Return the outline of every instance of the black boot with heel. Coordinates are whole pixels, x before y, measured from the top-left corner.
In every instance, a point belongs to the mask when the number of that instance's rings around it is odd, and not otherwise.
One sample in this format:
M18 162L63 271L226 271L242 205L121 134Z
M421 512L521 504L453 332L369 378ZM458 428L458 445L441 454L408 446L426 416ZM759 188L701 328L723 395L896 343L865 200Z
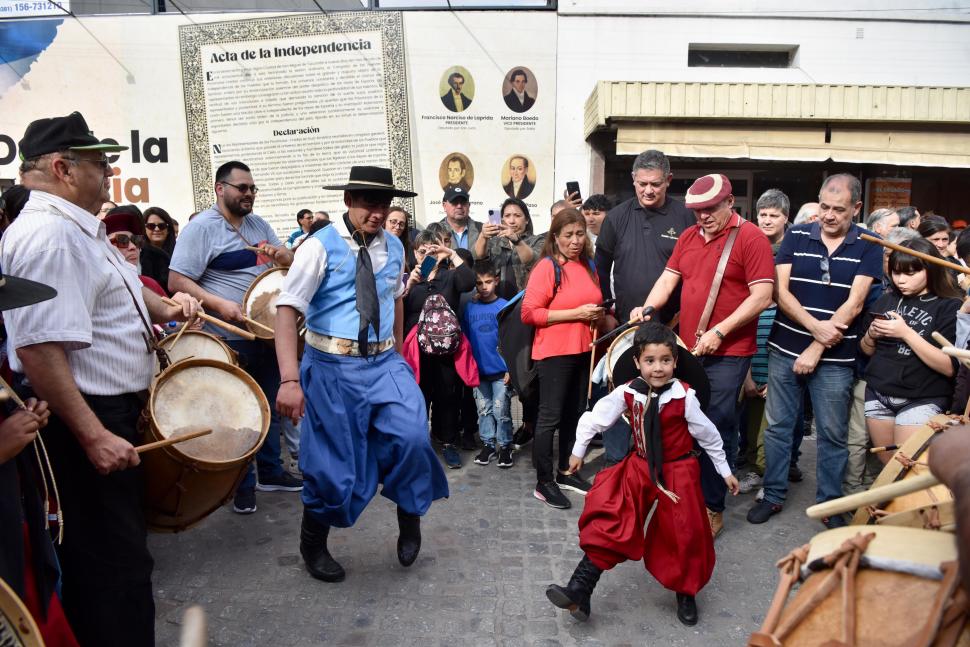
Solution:
M547 598L557 607L567 609L574 618L580 621L586 621L590 614L590 597L602 573L601 569L594 565L585 554L565 588L555 584L549 586L546 590Z
M327 543L330 526L315 520L308 511L304 510L300 538L300 551L308 571L314 578L328 582L339 582L345 580L345 571L341 566L330 554L327 547Z

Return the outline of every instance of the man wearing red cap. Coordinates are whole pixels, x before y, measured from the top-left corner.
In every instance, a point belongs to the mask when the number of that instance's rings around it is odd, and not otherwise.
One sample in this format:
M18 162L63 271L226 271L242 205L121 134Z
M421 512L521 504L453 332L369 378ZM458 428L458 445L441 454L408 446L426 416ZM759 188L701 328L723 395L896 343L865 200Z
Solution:
M719 173L698 178L686 193L685 205L694 211L697 224L681 233L663 273L647 297L643 307L662 308L682 281L680 332L695 355L699 356L711 383L711 396L707 414L721 433L729 465L733 468L737 457L738 430L735 406L756 347L757 317L771 303L774 280L773 254L768 239L756 225L745 220L733 210L734 200L729 179ZM726 487L710 460L702 455L700 459L703 490L713 534L717 535L723 527L722 513L725 507ZM643 317L643 309L634 307L632 318Z

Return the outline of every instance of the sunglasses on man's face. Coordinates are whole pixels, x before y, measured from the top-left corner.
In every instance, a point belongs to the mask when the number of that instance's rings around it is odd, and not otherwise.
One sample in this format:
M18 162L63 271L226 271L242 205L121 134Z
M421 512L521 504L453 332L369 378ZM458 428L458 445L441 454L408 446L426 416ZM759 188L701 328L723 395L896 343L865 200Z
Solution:
M168 224L163 222L159 223L146 223L145 226L147 230L154 231L163 231L168 229Z
M120 249L126 249L130 244L134 244L137 247L142 247L145 240L144 236L136 235L131 236L124 234L116 234L110 241L112 244Z

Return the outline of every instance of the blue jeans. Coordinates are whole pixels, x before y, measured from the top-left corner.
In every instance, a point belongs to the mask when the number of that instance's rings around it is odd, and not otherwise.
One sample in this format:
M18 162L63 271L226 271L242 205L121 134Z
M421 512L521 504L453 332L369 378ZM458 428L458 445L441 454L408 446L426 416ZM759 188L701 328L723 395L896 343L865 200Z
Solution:
M709 379L711 392L710 403L705 413L720 433L728 465L733 471L737 458L739 444L738 413L738 397L751 362L751 357L725 356L703 356L699 358ZM724 512L727 487L723 479L717 472L707 453L702 451L699 459L701 470L701 486L707 508L715 512Z
M271 420L267 437L256 456L256 468L261 478L276 478L282 476L284 472L280 457L281 416L276 409L276 399L279 386L280 376L274 346L263 341L227 340L226 342L239 356L240 365L257 383L268 400L271 412ZM254 490L256 482L256 470L250 469L239 486L239 490Z
M842 496L842 483L848 457L847 433L854 378L853 366L820 362L811 375L796 375L792 370L794 358L772 349L769 353L769 387L766 405L767 426L764 437L765 451L765 473L763 483L766 501L780 505L784 503L788 487L788 469L790 465L796 415L801 408L804 392L808 391L814 412L817 435L817 503Z
M500 376L496 379L481 375L480 385L473 390L477 410L479 435L483 443L493 448L497 446L503 447L512 443L511 394L503 380L504 376Z

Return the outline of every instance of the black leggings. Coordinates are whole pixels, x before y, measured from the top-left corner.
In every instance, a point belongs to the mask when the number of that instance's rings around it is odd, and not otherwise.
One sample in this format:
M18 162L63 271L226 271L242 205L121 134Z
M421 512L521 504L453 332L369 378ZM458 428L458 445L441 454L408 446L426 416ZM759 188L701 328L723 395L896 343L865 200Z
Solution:
M460 439L459 414L463 384L455 368L455 359L453 355L432 355L420 353L420 387L424 395L429 412L432 436L443 444L458 444Z
M571 451L575 442L577 421L585 409L589 374L589 353L551 357L537 361L539 380L539 410L533 447L533 460L536 467L538 482L554 481L555 475L552 463L553 437L558 427L559 433L559 448L558 467L562 472L568 468Z

